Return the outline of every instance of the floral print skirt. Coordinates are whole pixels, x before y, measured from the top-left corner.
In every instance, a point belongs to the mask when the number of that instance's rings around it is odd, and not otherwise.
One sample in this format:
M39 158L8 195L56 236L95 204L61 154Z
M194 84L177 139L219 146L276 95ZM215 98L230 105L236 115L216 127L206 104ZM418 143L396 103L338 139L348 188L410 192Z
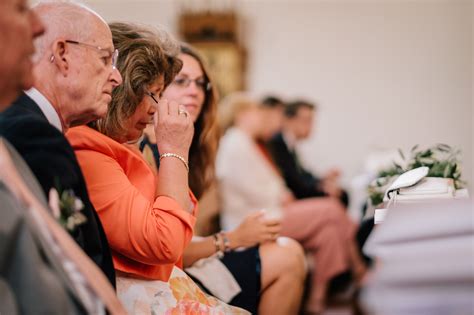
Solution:
M164 314L168 315L189 314L194 314L198 315L205 314L219 315L228 314L249 314L247 311L227 304L215 298L204 293L185 272L175 266L168 282L156 280L145 280L125 276L119 273L117 277L117 294L127 311L131 314L143 315L148 314Z

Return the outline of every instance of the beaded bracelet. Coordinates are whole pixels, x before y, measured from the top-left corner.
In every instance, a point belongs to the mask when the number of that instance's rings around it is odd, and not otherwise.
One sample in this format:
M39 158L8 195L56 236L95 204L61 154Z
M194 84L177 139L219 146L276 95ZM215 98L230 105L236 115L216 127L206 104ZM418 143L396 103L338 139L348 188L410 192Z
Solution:
M216 247L216 253L219 258L222 258L224 255L223 251L222 253L220 242L221 243L219 240L219 234L217 233L215 234L213 234L215 249Z
M224 252L230 252L231 250L231 246L229 238L228 238L226 233L224 231L220 231L222 232L217 233L222 237L224 246Z
M187 161L181 156L177 154L173 153L164 153L160 155L159 160L160 162L163 158L168 157L173 157L179 159L184 165L188 173L189 171L189 166Z

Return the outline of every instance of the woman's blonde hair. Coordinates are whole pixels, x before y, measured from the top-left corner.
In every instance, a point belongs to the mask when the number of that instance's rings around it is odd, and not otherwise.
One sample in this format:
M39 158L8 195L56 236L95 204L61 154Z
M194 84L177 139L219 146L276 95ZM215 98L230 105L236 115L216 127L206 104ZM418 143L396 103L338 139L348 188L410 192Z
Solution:
M106 117L89 124L93 128L114 139L122 139L127 132L124 128L124 123L136 110L143 98L148 87L159 77L163 76L165 87L170 84L182 67L182 62L178 57L180 44L164 31L128 23L109 23L112 34L114 46L119 52L117 67L123 78L123 84L113 89L112 100L109 106Z
M219 104L219 120L222 132L224 132L235 124L236 119L239 114L249 109L256 108L260 105L258 103L246 94L242 92L236 92L226 96Z

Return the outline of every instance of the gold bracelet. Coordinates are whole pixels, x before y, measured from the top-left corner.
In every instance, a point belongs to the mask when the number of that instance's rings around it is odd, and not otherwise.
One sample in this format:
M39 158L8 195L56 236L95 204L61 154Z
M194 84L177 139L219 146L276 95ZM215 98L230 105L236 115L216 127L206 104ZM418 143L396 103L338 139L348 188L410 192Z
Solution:
M168 157L173 157L179 159L184 165L188 173L189 171L189 166L187 161L181 156L177 154L173 153L164 153L160 155L159 160L160 162L163 158Z

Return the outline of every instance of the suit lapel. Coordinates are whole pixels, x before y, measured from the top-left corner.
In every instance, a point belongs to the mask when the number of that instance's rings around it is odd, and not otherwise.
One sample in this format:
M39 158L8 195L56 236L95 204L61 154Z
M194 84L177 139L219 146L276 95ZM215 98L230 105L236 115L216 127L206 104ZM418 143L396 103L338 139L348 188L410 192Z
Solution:
M295 166L297 172L300 173L304 170L299 160L298 155L297 155L294 147L290 149L284 139L282 133L280 133L277 138L278 142L277 142L280 147L281 145L281 150L285 152L285 153L293 163Z
M13 104L9 109L16 110L20 109L24 110L41 117L46 120L47 120L47 118L42 111L38 105L27 95L23 92L20 96Z

